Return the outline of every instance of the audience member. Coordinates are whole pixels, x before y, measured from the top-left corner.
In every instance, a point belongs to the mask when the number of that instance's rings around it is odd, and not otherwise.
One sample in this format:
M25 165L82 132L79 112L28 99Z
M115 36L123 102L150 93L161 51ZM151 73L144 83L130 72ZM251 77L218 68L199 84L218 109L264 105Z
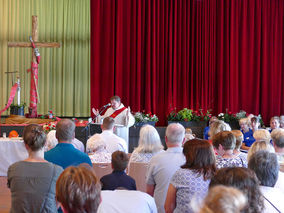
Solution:
M163 152L163 146L161 143L160 137L157 131L154 126L148 125L144 125L140 130L140 134L139 139L138 146L132 153L130 158L130 162L140 162L147 163L150 161L152 157L158 153Z
M248 202L244 209L243 208L242 212L249 213L262 213L264 208L264 200L261 193L259 186L259 182L254 172L246 168L236 167L234 168L223 168L217 171L216 175L212 178L209 186L210 190L213 186L222 185L234 187L240 190L247 198Z
M236 143L234 151L233 149L233 154L240 157L245 164L247 165L247 154L243 152L240 151L240 150L242 143L243 139L243 135L241 131L239 130L232 130L231 132L235 137L236 139Z
M275 116L271 118L270 121L270 127L269 132L271 133L274 129L278 129L280 126L280 120L278 116Z
M236 143L236 139L234 135L229 131L224 131L216 134L213 138L213 145L215 149L218 154L216 157L216 167L219 169L225 167L247 167L247 162L243 161L242 158L241 158L233 153L235 148Z
M204 130L203 134L203 138L207 140L209 139L209 136L210 126L217 120L219 119L215 116L212 116L209 121L209 126L205 127Z
M108 152L108 151L106 148L106 144L101 135L102 134L94 134L96 135L92 136L96 143L94 143L90 144L89 149L93 150L92 151L89 155L90 159L91 159L92 163L111 163L111 157L112 153Z
M185 131L185 140L183 144L190 140L194 139L195 137L195 133L194 135L191 128L186 128Z
M281 167L280 169L283 173L284 171L284 130L282 129L276 129L278 130L274 130L271 134L271 136L274 148L277 155L278 159L279 162Z
M258 130L260 126L260 121L258 117L257 116L253 116L250 120L251 126L252 131L254 132Z
M30 124L24 128L23 137L24 143L29 155L27 159L15 163L10 166L8 170L8 186L11 191L11 206L10 213L27 212L57 212L55 197L55 187L56 181L63 169L60 167L44 160L44 147L46 140L46 136L42 129L42 127L36 124Z
M125 140L119 137L113 133L115 121L114 120L112 117L106 117L106 119L105 117L101 126L102 132L101 134L100 134L106 144L106 148L108 152L112 153L116 151L122 151L127 153L128 152L126 142ZM97 142L97 138L96 135L98 134L96 134L89 139L88 139L86 147L87 152L93 152L92 147L94 147Z
M270 132L268 130L264 129L258 129L260 130L256 130L253 134L253 138L254 137L256 141L264 141L268 143L269 143L271 139Z
M284 126L284 115L281 115L279 119L280 123L280 128L282 128L283 130Z
M253 132L250 128L250 120L247 118L244 118L240 119L239 123L241 130L242 134L243 132L244 137L243 146L242 144L242 149L247 150L248 150L250 146L254 143L255 140L253 136Z
M72 141L75 137L75 126L74 122L68 119L62 119L57 123L56 128L56 137L59 143L52 149L47 152L45 152L44 157L47 161L51 162L60 166L64 169L69 166L74 166L78 165L82 163L87 163L92 166L91 160L90 159L87 154L84 153L76 149L71 143Z
M284 212L284 202L283 204L284 193L279 189L274 187L278 178L279 168L279 164L275 153L270 153L266 151L259 151L252 155L249 161L248 167L255 172L260 182L260 189L264 198L265 210L264 212L270 213L273 212Z
M221 120L216 120L211 124L210 129L208 135L209 133L209 138L211 141L214 136L215 135L220 132L225 131L231 131L231 129L230 125Z
M203 203L203 205L199 213L240 213L244 208L247 204L247 199L245 195L239 190L236 188L219 185L219 186L212 187L209 191L208 194Z
M111 165L112 164L113 171L111 174L103 176L100 181L101 181L102 185L102 190L114 190L121 187L130 190L136 190L136 185L135 180L131 177L127 175L126 176L125 169L127 168L128 164L128 158L127 154L121 151L116 151L112 153Z
M215 156L212 145L206 140L194 139L189 141L184 144L183 153L186 159L186 163L179 169L176 171L172 178L168 189L167 196L165 204L165 211L168 213L174 212L189 213L193 211L190 205L192 198L197 199L203 199L206 195L208 191L208 187L210 180L215 173L216 169L215 164Z
M173 123L168 126L166 130L166 134L165 138L166 144L168 148L165 152L160 153L156 155L151 159L146 180L147 180L147 193L154 197L159 213L165 212L164 205L166 197L169 184L172 177L175 172L185 163L185 159L182 153L182 144L185 139L185 130L182 125L177 123Z
M259 151L264 151L262 150L267 151L273 153L275 153L275 151L273 147L270 143L268 143L265 141L258 141L254 143L250 148L248 152L247 158L247 162L248 162L253 154Z
M98 207L101 201L100 192L101 194L100 184L95 174L92 170L87 168L83 166L76 167L70 166L64 170L64 171L59 177L56 184L56 198L60 205L64 213L90 213L97 212Z
M102 201L97 212L98 213L153 213L157 213L157 208L154 200L151 196L146 193L140 191L128 190L117 190L111 191L105 190L101 192Z
M45 151L48 151L55 147L58 143L58 141L56 137L56 130L52 130L47 134L47 138L45 147ZM74 147L82 152L86 151L85 150L84 145L81 141L76 138L74 138L71 142L71 143Z

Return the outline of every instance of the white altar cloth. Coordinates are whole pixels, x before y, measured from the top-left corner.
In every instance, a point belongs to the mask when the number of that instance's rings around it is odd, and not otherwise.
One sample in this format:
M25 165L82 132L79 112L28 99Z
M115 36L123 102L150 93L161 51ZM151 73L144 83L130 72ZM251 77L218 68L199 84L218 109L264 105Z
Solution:
M25 159L28 157L28 153L25 147L22 139L20 138L10 139L12 138L0 138L0 176L7 176L7 171L10 165L18 161L20 161Z

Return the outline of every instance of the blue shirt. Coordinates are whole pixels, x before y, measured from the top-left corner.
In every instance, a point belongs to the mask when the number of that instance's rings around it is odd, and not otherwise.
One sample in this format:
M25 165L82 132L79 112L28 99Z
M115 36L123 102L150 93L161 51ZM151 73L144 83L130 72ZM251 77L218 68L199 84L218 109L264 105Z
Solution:
M204 128L204 132L203 133L204 139L209 140L209 136L210 126L208 126Z
M111 174L103 176L100 181L101 181L102 185L102 190L114 190L118 188L118 187L122 187L129 190L136 190L136 184L134 179L126 174L124 171L113 171Z
M90 159L88 155L76 149L72 144L66 143L58 143L55 147L47 152L45 152L44 156L45 160L46 160L60 166L64 169L69 166L76 166L82 163L86 163L92 166L91 160Z
M255 138L253 136L253 132L250 128L249 131L245 133L244 133L242 129L241 132L242 132L244 137L244 141L243 141L247 147L249 147L255 142Z

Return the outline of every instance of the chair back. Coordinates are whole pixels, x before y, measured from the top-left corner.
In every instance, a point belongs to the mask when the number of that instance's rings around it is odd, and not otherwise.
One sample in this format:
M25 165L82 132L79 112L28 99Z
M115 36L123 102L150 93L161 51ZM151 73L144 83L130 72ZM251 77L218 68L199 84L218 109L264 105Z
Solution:
M104 176L113 172L112 171L111 163L93 163L93 167L95 171L96 175L99 179Z
M146 192L146 178L148 166L150 164L146 163L134 162L130 162L129 169L128 167L129 174L134 180L135 178L137 190L144 192Z
M7 186L7 177L1 176L0 177L0 212L3 213L10 212L11 204L11 194L10 190Z

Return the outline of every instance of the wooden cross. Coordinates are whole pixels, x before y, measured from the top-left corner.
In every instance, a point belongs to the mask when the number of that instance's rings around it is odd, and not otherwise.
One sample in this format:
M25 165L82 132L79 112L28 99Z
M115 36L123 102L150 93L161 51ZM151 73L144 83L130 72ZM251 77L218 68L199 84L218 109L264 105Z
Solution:
M29 111L30 117L37 117L37 103L39 99L37 87L38 83L37 67L35 73L34 70L33 66L31 69L31 85L30 100L30 104ZM37 16L32 16L32 40L34 41L35 45L37 48L42 47L52 48L53 47L59 48L60 47L60 43L54 42L38 42L38 21ZM27 47L32 48L32 46L31 42L8 42L8 47ZM35 55L33 49L32 50L32 64L37 64L36 56ZM33 85L35 86L36 90L37 91L32 91Z

